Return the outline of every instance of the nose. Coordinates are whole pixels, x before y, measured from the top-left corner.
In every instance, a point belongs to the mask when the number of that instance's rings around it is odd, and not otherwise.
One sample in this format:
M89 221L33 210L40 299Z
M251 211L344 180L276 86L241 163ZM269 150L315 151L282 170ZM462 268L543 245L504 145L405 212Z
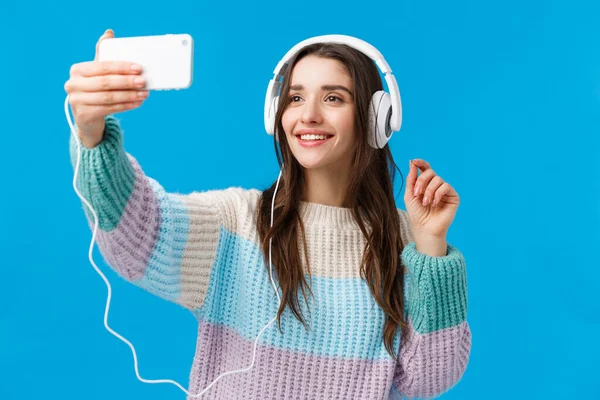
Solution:
M315 123L321 123L322 119L320 107L319 100L313 98L313 99L305 101L302 112L301 117L302 123L306 124Z

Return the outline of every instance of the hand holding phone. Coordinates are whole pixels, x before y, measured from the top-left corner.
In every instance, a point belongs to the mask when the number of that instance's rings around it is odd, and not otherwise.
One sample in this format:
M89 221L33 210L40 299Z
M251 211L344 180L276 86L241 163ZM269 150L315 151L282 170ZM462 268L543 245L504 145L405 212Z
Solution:
M69 80L63 85L68 95L78 134L83 145L88 148L94 147L102 141L105 124L105 116L138 108L148 96L150 90L182 89L191 86L192 76L193 43L189 36L168 35L167 41L162 37L121 38L115 39L113 30L107 30L96 43L96 52L94 61L76 63L71 66ZM106 42L113 43L104 48ZM135 70L134 66L142 66Z
M94 60L73 64L70 69L70 77L64 85L65 90L68 94L68 100L71 107L78 135L83 145L88 148L95 147L102 140L105 127L105 116L116 113L138 108L148 96L149 92L146 88L146 82L142 76L142 70L133 68L135 64L130 62L120 61L99 61L99 47L104 40L115 37L113 30L107 30L99 39L96 45L96 54Z

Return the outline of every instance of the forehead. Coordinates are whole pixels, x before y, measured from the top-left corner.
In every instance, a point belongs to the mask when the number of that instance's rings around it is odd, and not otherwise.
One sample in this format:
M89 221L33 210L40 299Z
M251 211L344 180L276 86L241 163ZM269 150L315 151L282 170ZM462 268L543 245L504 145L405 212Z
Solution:
M351 86L352 80L344 64L339 61L334 59L310 55L303 58L297 62L292 70L291 79L291 85L299 84L310 87L313 86L319 86L322 84L345 84Z

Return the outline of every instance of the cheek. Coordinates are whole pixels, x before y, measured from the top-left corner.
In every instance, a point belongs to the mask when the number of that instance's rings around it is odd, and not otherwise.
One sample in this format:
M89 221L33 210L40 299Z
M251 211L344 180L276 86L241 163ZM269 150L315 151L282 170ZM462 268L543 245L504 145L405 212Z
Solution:
M294 118L292 114L287 110L282 114L282 118L281 121L285 132L288 133L292 130L294 122Z
M355 131L354 120L354 115L350 113L342 116L336 121L336 127L339 132L343 132L345 141L349 142L353 142L357 139L357 135Z
M289 119L289 114L286 110L282 115L282 119L281 120L282 124L284 127L285 128L289 123L290 117Z

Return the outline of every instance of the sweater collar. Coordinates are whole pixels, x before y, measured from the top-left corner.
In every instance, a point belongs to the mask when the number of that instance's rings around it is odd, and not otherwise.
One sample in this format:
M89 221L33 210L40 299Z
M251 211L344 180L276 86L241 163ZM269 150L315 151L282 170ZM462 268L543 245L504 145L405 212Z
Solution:
M315 225L354 230L355 229L360 229L353 216L351 208L340 207L320 204L310 202L300 201L298 209L300 217L304 223L309 226Z

